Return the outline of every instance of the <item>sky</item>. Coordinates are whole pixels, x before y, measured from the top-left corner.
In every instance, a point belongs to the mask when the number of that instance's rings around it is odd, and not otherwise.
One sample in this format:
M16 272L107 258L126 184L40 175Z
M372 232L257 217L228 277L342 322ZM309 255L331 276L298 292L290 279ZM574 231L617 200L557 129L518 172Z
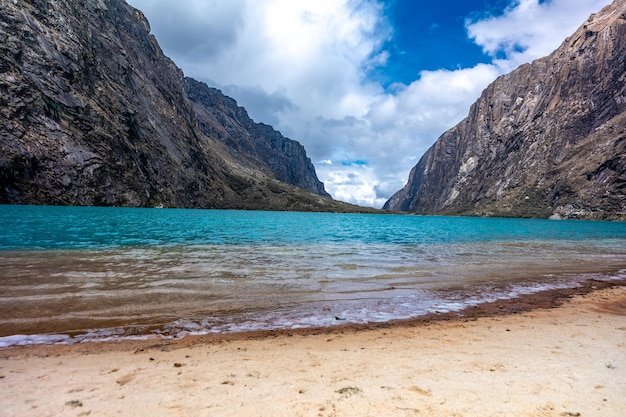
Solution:
M245 108L253 120L271 125L285 136L298 141L304 146L327 190L335 199L366 206L379 207L406 183L410 170L436 139L466 117L470 106L493 80L523 64L551 53L591 15L609 4L610 0L451 0L443 1L389 0L127 0L129 4L143 11L163 51L189 76L221 90Z

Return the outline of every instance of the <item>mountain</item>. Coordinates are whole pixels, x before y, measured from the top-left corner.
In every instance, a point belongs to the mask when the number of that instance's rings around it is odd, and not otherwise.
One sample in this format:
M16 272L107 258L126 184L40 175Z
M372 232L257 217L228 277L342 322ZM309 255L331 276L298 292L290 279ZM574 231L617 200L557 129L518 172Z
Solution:
M184 78L182 71L162 52L143 14L121 0L0 0L0 203L28 204L146 206L333 211L372 211L332 200L326 192L302 146L268 126L254 123L235 101L200 83Z
M222 94L220 90L208 86L191 78L185 78L188 96L195 111L201 132L207 136L219 140L227 146L231 155L245 165L259 169L279 180L299 187L322 196L330 197L317 177L314 167L301 144L285 137L269 125L254 122L243 107L239 107L235 100Z
M618 0L590 18L551 55L525 65L495 80L472 106L466 119L442 135L412 170L407 184L387 201L383 208L417 213L492 216L610 219L626 220L626 0Z

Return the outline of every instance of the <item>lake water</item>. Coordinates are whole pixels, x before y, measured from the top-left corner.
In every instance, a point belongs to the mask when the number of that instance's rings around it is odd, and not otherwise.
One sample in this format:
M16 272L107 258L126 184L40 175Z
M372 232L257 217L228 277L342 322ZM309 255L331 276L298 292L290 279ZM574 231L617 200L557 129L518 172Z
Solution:
M78 207L0 206L0 348L16 344L61 343L147 337L181 337L187 334L239 332L250 330L328 326L350 322L365 323L417 317L434 312L458 311L470 305L552 288L571 287L588 278L604 280L626 279L626 223L607 222L316 213Z

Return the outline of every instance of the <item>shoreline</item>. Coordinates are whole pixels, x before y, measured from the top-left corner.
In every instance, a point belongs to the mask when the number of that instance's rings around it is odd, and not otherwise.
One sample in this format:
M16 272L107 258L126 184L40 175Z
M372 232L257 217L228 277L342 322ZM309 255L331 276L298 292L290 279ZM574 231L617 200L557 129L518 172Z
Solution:
M410 319L398 319L385 322L355 323L337 324L329 326L286 329L256 330L227 333L212 333L201 335L188 334L180 338L170 338L151 335L145 339L97 340L84 342L17 345L0 348L0 358L7 352L24 350L25 355L30 350L37 351L39 347L44 350L57 350L61 352L66 348L74 347L68 350L84 353L133 350L147 346L167 344L173 348L186 346L190 343L197 344L244 340L261 340L265 338L300 336L367 331L400 327L422 326L442 321L470 321L486 317L504 316L526 312L538 309L549 309L559 307L575 296L583 296L592 292L614 287L626 287L626 280L603 280L589 279L578 283L578 287L570 287L544 290L534 293L521 295L516 297L481 303L456 311L431 313Z
M504 304L500 301L474 308L462 317L448 314L401 322L338 326L328 328L257 332L229 335L189 336L182 339L88 343L83 344L15 347L0 350L0 416L97 415L158 416L187 415L210 416L349 416L358 415L413 416L521 416L544 417L583 416L622 417L626 404L626 281L589 281L583 287L521 297Z

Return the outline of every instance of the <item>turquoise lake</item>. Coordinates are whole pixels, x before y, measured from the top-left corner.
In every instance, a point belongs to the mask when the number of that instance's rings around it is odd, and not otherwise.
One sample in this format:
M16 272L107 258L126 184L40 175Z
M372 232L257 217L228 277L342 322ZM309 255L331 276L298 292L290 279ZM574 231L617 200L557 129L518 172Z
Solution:
M458 311L470 305L552 288L571 287L586 279L612 280L626 279L626 222L608 222L351 214L83 207L0 206L0 348L16 344L61 343L147 337L181 337L187 334L226 333L252 330L328 326L346 323L379 322L416 317L433 312Z

